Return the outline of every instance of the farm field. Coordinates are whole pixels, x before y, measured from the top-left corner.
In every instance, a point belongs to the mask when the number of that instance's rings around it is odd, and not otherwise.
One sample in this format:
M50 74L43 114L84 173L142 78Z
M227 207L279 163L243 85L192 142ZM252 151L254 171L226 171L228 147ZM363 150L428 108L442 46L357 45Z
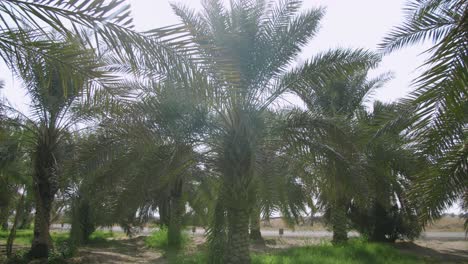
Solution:
M267 237L264 244L253 243L250 247L252 254L253 263L355 263L406 263L466 263L468 259L468 241L463 239L444 240L434 239L419 239L412 242L400 241L393 245L389 244L367 243L355 238L347 245L336 248L330 244L330 237ZM89 245L78 249L76 256L63 261L63 263L90 263L94 264L103 263L111 264L118 263L206 263L206 239L200 234L191 234L187 229L186 236L187 242L182 250L175 253L164 246L148 242L150 235L129 238L122 232L97 231L93 234ZM15 247L16 251L26 250L30 245L32 238L32 230L18 231ZM53 231L52 237L57 246L68 238L68 233L64 231ZM4 245L6 236L4 232L0 232L0 245ZM165 243L164 238L156 238Z
M120 264L127 263L186 264L405 264L468 263L468 72L468 0L333 1L317 0L0 0L0 264Z

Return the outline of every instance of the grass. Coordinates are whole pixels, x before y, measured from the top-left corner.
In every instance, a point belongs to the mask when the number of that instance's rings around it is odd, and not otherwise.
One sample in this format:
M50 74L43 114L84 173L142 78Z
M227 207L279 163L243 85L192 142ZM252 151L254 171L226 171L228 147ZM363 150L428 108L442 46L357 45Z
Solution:
M107 239L124 237L125 235L124 233L96 230L90 237L90 243L98 243L106 241ZM14 242L14 244L23 246L27 246L31 245L33 237L33 229L28 229L26 230L17 230L16 236ZM68 240L69 236L69 232L57 231L51 231L51 237L55 245L59 245L63 243ZM0 231L0 244L5 244L7 240L9 235L9 231Z
M168 240L168 232L167 228L163 228L154 232L149 236L145 238L145 244L147 247L166 250L169 249ZM190 239L186 232L182 232L181 235L181 248L184 248L190 241Z
M32 241L33 231L34 230L17 230L16 235L16 239L15 237L14 243L20 245L30 245ZM0 244L5 244L7 240L9 235L9 231L0 231Z
M99 230L95 230L91 235L89 239L89 242L92 244L103 243L109 240L110 239L122 238L126 237L126 234L122 232L115 232Z
M319 245L287 249L287 250L269 253L256 254L252 254L252 264L344 264L415 264L432 263L413 255L403 253L394 248L390 245L364 242L355 240L341 246L334 246L329 243ZM192 255L180 255L175 258L169 259L169 263L196 264L207 263L206 254L202 253Z
M69 233L61 231L51 231L51 235L54 245L54 249L50 254L47 263L56 264L66 263L65 259L73 256L76 252L74 247L69 244ZM30 263L27 255L28 249L32 242L33 238L33 230L29 229L30 230L18 230L15 239L14 244L25 248L15 252L13 256L9 259L0 259L0 263L16 263L14 264ZM90 237L90 244L102 245L104 243L108 242L108 239L113 238L125 237L125 234L121 232L115 232L96 230ZM0 244L6 243L8 238L9 232L5 231L0 231Z
M311 264L315 263L328 264L388 264L392 263L405 264L414 264L427 263L423 260L415 256L401 253L401 252L389 245L374 243L368 243L357 240L341 246L333 246L330 244L325 244L291 249L277 253L252 255L252 264L291 264L295 263L300 264Z
M29 229L25 230L17 230L15 239L13 244L25 246L27 245L31 245L33 237L33 231L32 229ZM67 234L69 233L52 231L51 234L52 239L55 244L59 244L68 239L69 235ZM7 240L9 235L9 231L0 231L0 243L4 244Z

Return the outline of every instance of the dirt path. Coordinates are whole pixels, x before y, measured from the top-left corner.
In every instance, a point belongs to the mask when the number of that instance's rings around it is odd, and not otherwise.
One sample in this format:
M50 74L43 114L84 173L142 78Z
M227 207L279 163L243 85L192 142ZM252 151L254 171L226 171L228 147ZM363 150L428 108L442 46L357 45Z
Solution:
M73 258L70 263L96 263L110 264L133 263L167 263L163 256L163 252L146 248L144 244L144 236L131 239L115 240L109 241L103 244L82 248L79 251L78 257Z
M419 256L437 261L437 263L468 263L468 241L451 241L429 240L417 240L413 243L407 242L401 242L396 244L396 247L402 251L412 253Z

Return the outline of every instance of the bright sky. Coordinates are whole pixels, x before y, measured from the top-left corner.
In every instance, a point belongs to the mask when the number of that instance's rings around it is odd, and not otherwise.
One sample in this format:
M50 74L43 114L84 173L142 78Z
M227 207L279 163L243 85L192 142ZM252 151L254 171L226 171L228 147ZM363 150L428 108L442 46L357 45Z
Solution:
M314 8L321 6L326 8L326 16L322 19L320 29L316 36L305 49L297 61L303 61L311 57L318 52L340 47L349 48L363 48L375 50L385 35L392 27L401 23L403 19L402 9L406 0L355 0L351 1L335 0L304 0L303 9ZM406 95L410 89L410 83L419 73L415 70L423 63L425 55L418 56L426 47L418 46L403 49L385 57L378 69L374 71L374 75L390 71L394 73L395 78L375 93L375 98L382 101L389 102ZM183 4L199 10L201 6L200 0L180 0L176 1L160 0L126 0L131 4L135 24L139 30L143 30L175 24L179 22L177 17L173 13L169 3L173 2ZM23 111L27 109L28 100L25 96L24 90L20 89L20 82L14 82L10 72L2 63L0 69L0 79L5 80L5 88L3 92L12 104Z
M303 61L311 57L318 52L340 47L349 48L361 48L376 50L378 45L393 26L399 25L403 20L403 14L402 9L406 0L355 0L351 1L335 0L304 0L303 9L326 7L326 13L321 22L321 27L316 36L305 49L298 60ZM406 95L409 90L410 82L418 75L415 70L424 62L424 56L418 56L425 48L421 46L408 48L385 57L375 74L391 71L396 77L375 93L375 98L382 101L389 102ZM199 10L202 6L199 0L180 0L176 1L154 0L130 0L132 7L135 25L142 30L178 23L178 18L174 15L170 6L171 2L182 4Z
M378 45L389 30L403 21L403 13L402 8L407 0L355 0L351 1L335 0L304 0L303 9L320 7L326 7L326 13L324 18L321 22L321 27L317 35L305 49L298 60L306 60L318 52L338 47L351 48L364 48L376 51ZM373 73L376 74L390 71L394 73L395 78L375 93L375 98L382 101L389 102L406 95L410 89L410 83L418 74L417 68L423 63L425 56L419 55L428 47L416 46L401 50L385 57L379 68ZM178 23L178 19L173 13L169 4L173 1L161 0L126 0L131 4L135 24L137 29L144 30L170 25ZM24 90L20 88L19 82L13 82L13 78L6 67L1 63L0 68L0 79L5 81L4 93L11 103L24 111L27 103ZM200 0L180 0L173 2L183 4L197 9L201 8Z

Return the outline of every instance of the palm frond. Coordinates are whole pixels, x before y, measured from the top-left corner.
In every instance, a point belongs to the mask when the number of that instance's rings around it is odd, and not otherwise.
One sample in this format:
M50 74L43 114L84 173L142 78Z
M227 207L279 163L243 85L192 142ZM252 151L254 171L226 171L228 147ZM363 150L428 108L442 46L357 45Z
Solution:
M463 15L463 1L418 1L410 2L405 10L406 14L406 21L401 25L392 30L384 39L380 47L384 52L389 53L407 46L425 42L426 40L430 40L434 43L438 43L449 35L452 30L457 26L459 17Z

